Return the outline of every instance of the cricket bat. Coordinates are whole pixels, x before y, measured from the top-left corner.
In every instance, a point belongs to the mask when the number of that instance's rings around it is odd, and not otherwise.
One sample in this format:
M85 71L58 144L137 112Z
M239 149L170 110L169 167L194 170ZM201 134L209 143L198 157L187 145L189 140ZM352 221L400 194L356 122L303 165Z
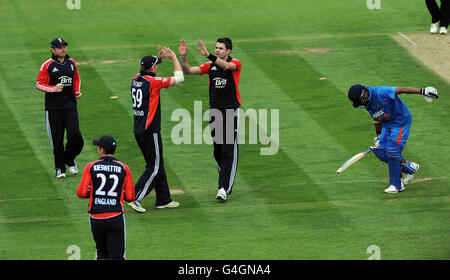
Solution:
M339 174L343 172L346 169L353 164L358 161L369 153L372 152L372 148L371 147L353 156L344 163L336 172Z

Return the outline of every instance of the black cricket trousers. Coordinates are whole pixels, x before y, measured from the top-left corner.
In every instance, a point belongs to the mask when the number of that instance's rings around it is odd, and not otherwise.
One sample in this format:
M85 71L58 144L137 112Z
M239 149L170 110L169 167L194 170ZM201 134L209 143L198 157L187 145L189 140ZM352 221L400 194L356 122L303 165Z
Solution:
M70 110L46 110L46 124L50 142L53 150L54 158L54 165L55 169L60 169L64 173L66 170L66 165L71 166L75 165L74 158L80 154L84 145L84 141L79 127L78 113L76 109ZM67 142L64 148L64 136L66 130L67 132Z
M231 194L234 186L235 177L237 172L238 160L238 141L240 112L239 108L235 109L222 109L210 108L210 126L214 149L214 157L216 161L219 175L218 184L218 189L224 188L227 194Z
M146 163L146 167L143 173L137 182L135 186L136 200L140 201L150 193L154 187L156 194L156 199L155 206L159 206L167 204L171 202L170 192L167 180L164 166L163 155L162 141L160 132L149 132L142 134L135 134L135 138L144 158Z
M439 20L441 28L442 26L447 28L449 26L450 16L450 0L441 0L441 4L440 9L436 2L436 0L425 0L428 9L432 17L432 23L437 23Z
M110 218L100 219L94 218L90 215L90 225L94 240L96 244L96 249L97 255L96 259L120 259L124 260L126 257L126 228L125 219L123 213L118 215Z

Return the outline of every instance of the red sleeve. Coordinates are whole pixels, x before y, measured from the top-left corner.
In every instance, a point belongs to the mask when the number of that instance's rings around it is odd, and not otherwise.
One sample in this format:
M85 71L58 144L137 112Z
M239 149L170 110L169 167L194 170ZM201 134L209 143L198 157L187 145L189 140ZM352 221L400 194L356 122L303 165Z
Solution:
M73 63L75 68L73 80L73 83L74 93L80 92L81 81L75 60L71 59L70 59Z
M94 162L90 162L85 168L82 176L81 181L77 190L77 196L80 198L88 198L90 194L90 186L92 186L92 181L91 177L90 170Z
M209 70L212 63L213 62L207 62L199 66L198 67L200 68L202 76L204 74L209 74Z
M128 167L128 166L125 165L126 175L124 183L124 190L125 194L124 199L126 202L130 202L134 200L135 198L135 190L133 182L131 173Z
M237 69L233 71L241 71L241 67L242 65L240 61L236 59L233 59L229 62L235 64L237 67Z
M169 77L156 77L151 80L151 89L157 89L166 88L170 87L171 79L173 78Z
M48 67L52 60L50 59L49 59L41 65L36 82L36 89L45 92L55 92L55 86L53 85L49 85L50 77L48 71Z

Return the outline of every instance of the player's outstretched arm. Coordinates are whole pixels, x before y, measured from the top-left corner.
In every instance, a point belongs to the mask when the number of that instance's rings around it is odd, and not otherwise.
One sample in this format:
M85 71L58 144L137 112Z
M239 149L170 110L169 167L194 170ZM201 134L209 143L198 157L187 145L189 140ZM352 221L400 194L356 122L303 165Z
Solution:
M186 58L187 52L187 50L188 52L185 39L181 40L179 46L178 45L179 56L180 54L181 67L184 74L189 75L200 75L201 73L201 71L199 67L194 67L190 66Z
M198 47L198 49L202 55L203 55L212 61L216 64L223 69L228 70L234 71L237 70L237 65L235 64L219 58L212 54L207 50L205 45L202 40L198 40L199 49Z
M420 94L421 89L420 88L404 87L397 87L395 93L397 95L404 93L409 94Z
M403 87L397 87L396 90L395 94L398 95L402 93L411 94L418 94L423 95L427 97L436 98L436 100L439 96L438 95L437 89L433 87L426 87L425 89L421 88Z
M172 60L172 61L174 65L174 77L172 77L170 85L173 86L177 84L182 83L184 80L184 78L181 66L177 58L175 53L169 48L168 47L164 47L163 50L164 56Z

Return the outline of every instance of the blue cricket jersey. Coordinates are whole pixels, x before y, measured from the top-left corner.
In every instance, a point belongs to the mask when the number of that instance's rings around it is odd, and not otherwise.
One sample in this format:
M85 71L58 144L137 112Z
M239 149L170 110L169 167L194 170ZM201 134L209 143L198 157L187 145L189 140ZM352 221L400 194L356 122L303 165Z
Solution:
M370 94L369 100L369 104L364 106L374 120L381 121L386 128L401 127L408 125L412 123L412 119L410 111L404 103L395 93L396 87L377 86L375 87L368 87Z

